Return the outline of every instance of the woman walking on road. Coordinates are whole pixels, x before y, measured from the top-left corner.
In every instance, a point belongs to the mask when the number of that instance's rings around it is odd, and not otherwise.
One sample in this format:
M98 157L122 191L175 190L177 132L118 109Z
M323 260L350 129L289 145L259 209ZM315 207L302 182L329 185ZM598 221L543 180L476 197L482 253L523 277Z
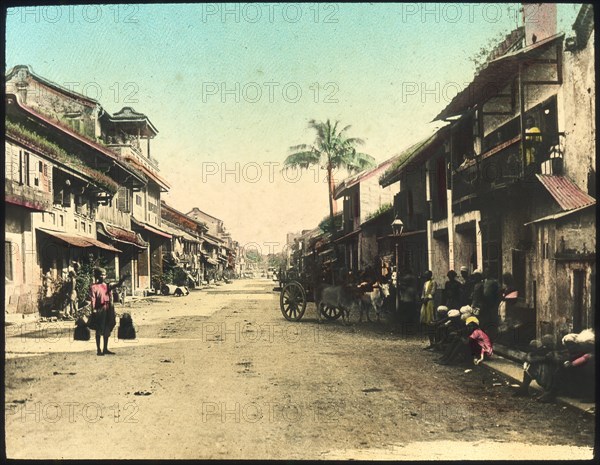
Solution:
M114 289L120 287L126 279L131 275L125 273L117 283L105 283L106 271L102 268L94 268L94 276L96 283L91 285L89 297L91 301L92 312L96 314L96 320L95 324L97 353L98 356L107 355L112 355L115 353L108 350L108 342L110 335L116 324L116 317L112 297L112 293ZM100 339L102 335L104 338L103 350L100 349Z
M76 275L75 271L71 270L68 275L68 283L67 287L68 299L68 316L70 319L74 319L77 308L77 286Z

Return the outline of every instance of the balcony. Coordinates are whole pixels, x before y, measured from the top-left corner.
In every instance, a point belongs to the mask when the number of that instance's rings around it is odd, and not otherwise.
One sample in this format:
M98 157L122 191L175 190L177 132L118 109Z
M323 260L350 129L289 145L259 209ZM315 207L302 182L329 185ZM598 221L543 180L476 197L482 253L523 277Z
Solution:
M53 202L52 194L49 192L45 192L33 187L21 184L13 180L5 179L5 202L18 205L35 211L51 211Z
M457 168L453 176L453 198L459 200L471 196L481 195L489 191L503 187L522 178L521 174L522 166L520 152L520 135L500 144L484 153L475 159L467 160Z

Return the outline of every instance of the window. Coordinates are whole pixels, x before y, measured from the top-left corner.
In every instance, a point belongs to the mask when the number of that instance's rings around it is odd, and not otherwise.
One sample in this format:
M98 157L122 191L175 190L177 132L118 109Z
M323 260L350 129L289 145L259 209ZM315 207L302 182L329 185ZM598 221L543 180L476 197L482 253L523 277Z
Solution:
M38 163L39 172L42 173L43 173L43 164L40 160Z
M24 171L25 175L24 184L25 184L29 186L31 185L30 180L30 174L29 167L30 155L27 151L24 154Z
M71 205L71 193L67 190L66 190L63 195L63 207L70 207Z
M141 195L137 194L136 195L136 204L137 206L141 206L142 204L142 199Z
M92 232L92 227L91 223L87 226L89 226L88 231L91 235Z
M62 206L63 204L63 191L61 190L55 190L54 193L54 205Z
M128 213L130 212L130 191L125 186L121 186L118 190L117 195L117 208L121 211Z
M12 242L8 241L5 241L5 278L10 281L13 281L13 253Z
M19 184L22 185L23 185L24 180L23 171L23 151L20 150L19 153Z
M78 228L78 222L75 218L74 222L74 226L76 231Z
M86 229L86 227L84 226L86 226L85 222L81 221L81 231L85 233Z
M546 242L542 244L542 258L545 259L549 259L549 244Z
M64 216L62 215L60 215L60 226L63 227L64 227Z

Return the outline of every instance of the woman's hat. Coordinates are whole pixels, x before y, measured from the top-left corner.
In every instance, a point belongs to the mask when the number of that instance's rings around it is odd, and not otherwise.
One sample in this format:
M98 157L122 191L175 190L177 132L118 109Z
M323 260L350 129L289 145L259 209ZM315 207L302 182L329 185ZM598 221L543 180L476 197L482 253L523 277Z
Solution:
M441 305L437 307L437 311L440 312L448 312L448 307L443 305Z
M449 311L447 316L450 318L456 318L461 316L460 311L454 309Z
M476 317L472 316L467 318L465 323L468 325L471 323L475 323L475 324L479 325L479 321Z
M463 314L468 314L472 313L472 310L470 306L468 305L466 305L460 308L460 313Z

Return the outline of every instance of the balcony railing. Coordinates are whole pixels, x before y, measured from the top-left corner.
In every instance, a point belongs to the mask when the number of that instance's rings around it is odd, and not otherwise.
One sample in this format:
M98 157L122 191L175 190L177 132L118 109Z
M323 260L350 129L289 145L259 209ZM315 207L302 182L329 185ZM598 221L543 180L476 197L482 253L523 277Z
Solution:
M518 136L489 150L473 160L468 160L458 167L453 176L453 199L461 199L470 195L475 195L507 185L522 178L522 166L520 150L520 137Z
M133 158L141 164L153 172L157 172L159 169L159 164L157 160L151 157L149 158L144 156L141 150L134 146L129 144L108 144L106 146L122 158L126 157Z
M10 179L5 179L5 201L38 211L52 211L53 198L52 193L42 191L33 187L22 184Z

